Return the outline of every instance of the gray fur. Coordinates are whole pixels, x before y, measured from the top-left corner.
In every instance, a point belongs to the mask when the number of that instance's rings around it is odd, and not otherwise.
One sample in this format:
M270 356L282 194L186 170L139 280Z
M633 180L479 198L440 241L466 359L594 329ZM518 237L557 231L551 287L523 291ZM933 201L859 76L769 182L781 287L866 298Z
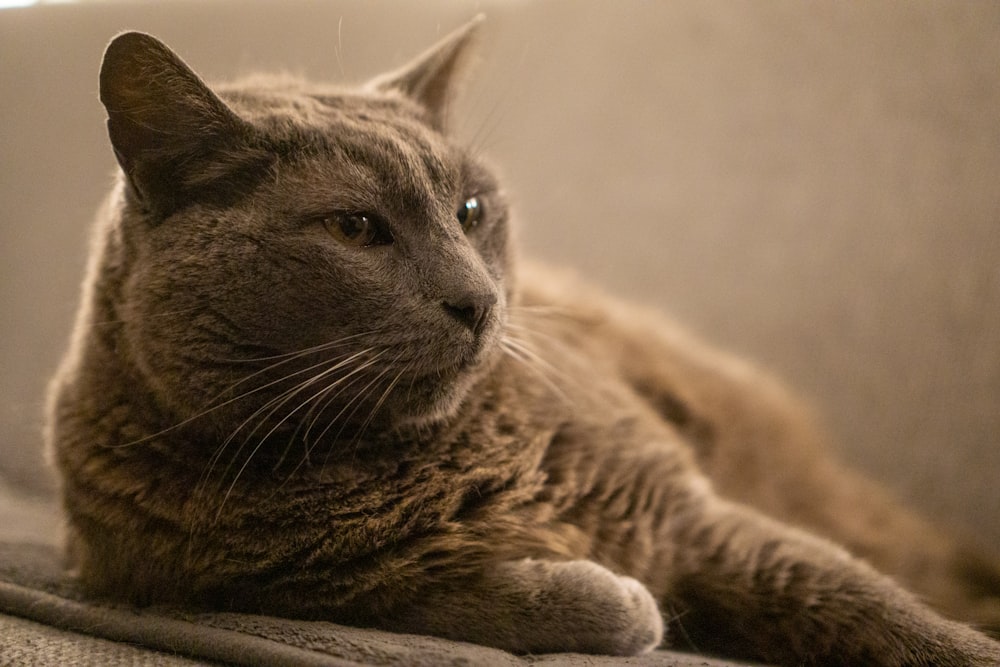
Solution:
M75 334L51 391L49 441L62 481L69 551L82 585L94 596L323 619L452 637L521 652L578 651L628 655L650 650L668 636L699 649L787 664L1000 665L1000 644L938 613L1000 627L999 570L894 503L883 490L833 461L808 417L778 384L749 366L697 342L657 315L614 300L561 273L513 261L503 189L487 167L444 135L447 104L477 26L470 24L407 66L355 90L262 76L211 90L161 42L136 32L117 36L105 55L100 89L122 175L100 216ZM375 243L362 247L344 241L340 222L359 213L374 221ZM475 196L484 215L465 232L455 212ZM932 611L859 556L921 593L939 611Z

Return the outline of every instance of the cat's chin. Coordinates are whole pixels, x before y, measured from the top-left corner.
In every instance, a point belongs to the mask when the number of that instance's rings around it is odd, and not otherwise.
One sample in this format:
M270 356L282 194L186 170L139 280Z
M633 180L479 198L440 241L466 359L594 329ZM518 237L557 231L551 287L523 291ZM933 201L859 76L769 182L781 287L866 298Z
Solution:
M447 401L442 401L429 407L424 411L399 411L394 413L392 419L394 432L405 434L411 432L424 430L435 427L450 420L458 411L461 401L457 399Z
M405 394L406 398L391 408L391 421L394 428L399 431L418 430L436 426L453 418L460 410L476 384L490 372L499 357L497 353L487 353L460 364L449 372L437 374L419 379L410 386Z

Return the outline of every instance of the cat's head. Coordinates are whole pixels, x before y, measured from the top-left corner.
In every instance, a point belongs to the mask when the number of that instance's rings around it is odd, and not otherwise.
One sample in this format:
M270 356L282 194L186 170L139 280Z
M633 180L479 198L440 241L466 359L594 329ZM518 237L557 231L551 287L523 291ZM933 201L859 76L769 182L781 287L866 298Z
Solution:
M288 77L256 78L210 90L169 48L147 34L125 33L113 40L105 53L100 82L110 138L124 177L119 229L124 269L114 311L125 323L121 349L163 403L182 419L208 410L224 430L243 419L259 430L282 426L352 428L373 418L387 426L426 422L450 414L475 380L497 356L510 295L510 258L507 208L493 174L445 134L447 107L479 20L456 31L407 66L353 89L308 84Z

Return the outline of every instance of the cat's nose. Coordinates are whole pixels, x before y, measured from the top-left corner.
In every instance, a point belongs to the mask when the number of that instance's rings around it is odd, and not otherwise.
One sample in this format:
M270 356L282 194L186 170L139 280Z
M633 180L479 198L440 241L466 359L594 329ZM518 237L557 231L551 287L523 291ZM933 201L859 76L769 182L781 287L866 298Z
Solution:
M493 307L497 300L496 294L490 293L474 294L470 293L459 297L445 300L442 304L446 312L456 320L470 329L476 337L480 336L488 321Z

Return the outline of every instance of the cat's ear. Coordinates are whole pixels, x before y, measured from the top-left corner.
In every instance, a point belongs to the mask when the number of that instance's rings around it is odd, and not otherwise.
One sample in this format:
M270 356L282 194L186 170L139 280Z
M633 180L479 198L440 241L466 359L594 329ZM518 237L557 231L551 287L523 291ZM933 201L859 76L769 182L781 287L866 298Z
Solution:
M247 133L247 126L165 45L151 36L136 31L118 35L109 45L105 53L100 74L100 98L108 113L107 127L116 157L139 200L149 209L164 215L177 205L186 192L204 186L228 170L226 162L232 162L241 153L235 147Z
M418 103L426 110L430 125L441 132L445 128L448 104L453 96L465 67L470 59L473 43L486 16L481 14L454 31L409 63L398 70L379 76L369 84L372 88L383 92L398 91Z

